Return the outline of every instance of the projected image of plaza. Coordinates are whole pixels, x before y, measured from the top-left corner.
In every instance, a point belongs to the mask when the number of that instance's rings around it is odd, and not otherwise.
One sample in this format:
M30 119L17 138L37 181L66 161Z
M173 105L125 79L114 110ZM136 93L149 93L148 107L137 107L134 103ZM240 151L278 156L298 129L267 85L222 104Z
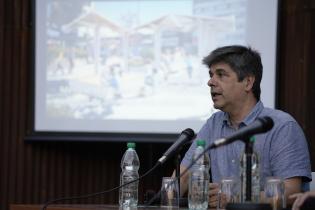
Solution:
M37 59L37 65L38 83L46 86L37 90L38 106L39 125L45 127L46 122L53 120L137 120L193 120L201 122L210 116L214 112L207 82L209 78L208 69L202 64L202 60L209 52L217 47L230 44L246 44L246 21L247 0L238 0L233 2L217 0L208 1L196 0L149 0L102 1L72 0L65 1L54 0L40 3L46 10L38 10L47 18L36 25L46 25L39 29L37 35L45 38L39 39L37 46L45 46L37 48Z

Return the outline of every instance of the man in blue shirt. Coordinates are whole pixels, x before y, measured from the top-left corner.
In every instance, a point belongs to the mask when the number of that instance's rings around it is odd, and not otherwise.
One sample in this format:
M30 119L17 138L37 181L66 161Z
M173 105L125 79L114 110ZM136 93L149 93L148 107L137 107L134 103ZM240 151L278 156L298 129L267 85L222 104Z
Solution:
M305 137L301 128L295 120L288 114L279 110L272 109L264 107L260 99L260 84L262 77L262 65L259 53L250 48L242 46L226 46L215 50L203 60L204 64L208 66L210 78L208 82L211 92L211 96L214 104L214 108L221 110L213 114L202 127L198 134L196 139L202 139L206 140L208 146L215 140L231 135L239 129L250 124L259 117L268 116L272 118L274 122L274 127L268 132L263 134L255 135L256 139L254 149L257 152L260 159L260 184L262 188L266 177L271 176L277 176L284 180L286 197L294 193L301 192L303 182L309 182L311 179L311 170L308 147ZM209 203L210 207L215 207L217 202L218 183L223 178L239 175L239 164L240 156L244 149L244 143L240 141L236 141L232 143L210 151L211 169L212 183L209 184ZM192 160L192 155L196 147L194 142L187 152L181 164L181 171L185 170ZM181 178L181 195L187 191L188 173ZM288 203L293 203L289 198Z

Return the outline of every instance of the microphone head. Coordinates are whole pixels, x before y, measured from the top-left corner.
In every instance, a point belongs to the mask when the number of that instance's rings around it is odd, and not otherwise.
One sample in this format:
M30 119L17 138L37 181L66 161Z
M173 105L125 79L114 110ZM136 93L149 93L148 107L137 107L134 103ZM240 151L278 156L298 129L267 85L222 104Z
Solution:
M191 138L189 139L191 139L195 136L195 132L190 128L186 128L188 129L183 130L181 134L185 134L186 135Z
M262 132L266 132L272 129L274 125L274 122L271 117L267 116L260 118L257 119L262 123L262 130L263 128Z

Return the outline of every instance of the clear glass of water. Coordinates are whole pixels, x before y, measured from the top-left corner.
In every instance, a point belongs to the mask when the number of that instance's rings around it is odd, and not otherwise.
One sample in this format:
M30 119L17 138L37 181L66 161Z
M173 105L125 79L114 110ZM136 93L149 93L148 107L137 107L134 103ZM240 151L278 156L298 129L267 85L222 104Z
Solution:
M218 195L218 201L217 208L218 210L227 208L226 207L227 203L234 203L239 202L239 197L240 191L239 186L234 178L225 178L221 180L220 185L220 189Z
M286 208L286 204L284 183L283 183L282 179L275 177L268 177L266 180L264 188L264 202L266 203L270 203L270 206L271 204L273 210L279 210L285 208Z
M178 209L179 207L179 195L178 180L174 177L163 177L162 181L161 192L161 203L160 203L162 208L173 209Z

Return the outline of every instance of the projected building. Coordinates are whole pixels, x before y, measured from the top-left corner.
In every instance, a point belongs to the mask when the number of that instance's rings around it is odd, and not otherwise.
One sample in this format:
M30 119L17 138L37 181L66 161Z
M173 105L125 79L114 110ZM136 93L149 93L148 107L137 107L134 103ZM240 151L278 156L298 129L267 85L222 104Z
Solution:
M246 27L245 29L246 24L247 0L210 0L212 1L206 0L194 0L193 5L193 14L196 15L214 17L227 17L232 16L235 20L234 32L222 33L217 43L218 45L239 44L244 44L246 37Z

